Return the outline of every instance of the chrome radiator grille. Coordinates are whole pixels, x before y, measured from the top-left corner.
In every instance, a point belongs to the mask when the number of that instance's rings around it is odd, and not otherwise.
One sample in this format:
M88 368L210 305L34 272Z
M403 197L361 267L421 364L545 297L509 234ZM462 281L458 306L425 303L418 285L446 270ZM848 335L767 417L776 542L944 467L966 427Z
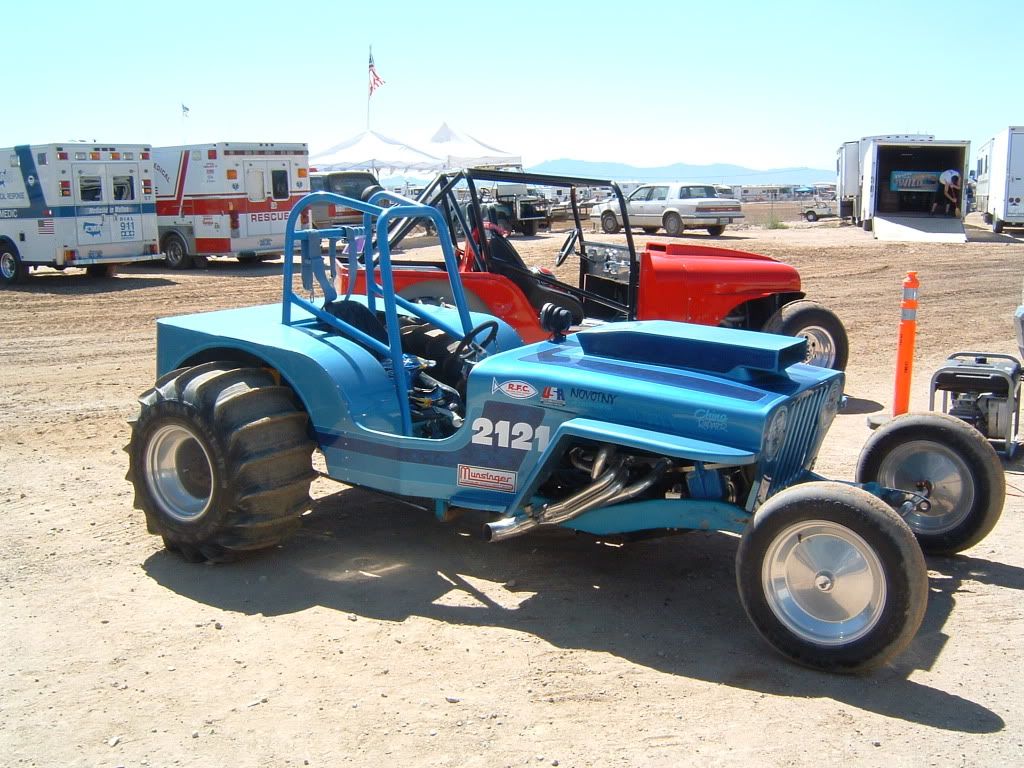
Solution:
M765 468L766 474L770 475L770 483L767 497L772 495L793 483L801 475L820 442L820 416L825 405L830 385L826 384L805 391L790 401L787 429L783 445L778 456L770 467Z

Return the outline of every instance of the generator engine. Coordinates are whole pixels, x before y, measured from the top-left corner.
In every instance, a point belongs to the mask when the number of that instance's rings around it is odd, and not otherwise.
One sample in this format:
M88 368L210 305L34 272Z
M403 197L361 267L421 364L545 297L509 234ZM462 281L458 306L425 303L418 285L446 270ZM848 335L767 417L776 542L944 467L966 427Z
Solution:
M935 410L936 393L942 392L941 407L942 411L969 423L990 441L994 447L1012 458L1015 452L1019 423L1021 379L1021 364L1015 357L993 353L959 352L950 356L945 363L932 377L929 404L930 410Z

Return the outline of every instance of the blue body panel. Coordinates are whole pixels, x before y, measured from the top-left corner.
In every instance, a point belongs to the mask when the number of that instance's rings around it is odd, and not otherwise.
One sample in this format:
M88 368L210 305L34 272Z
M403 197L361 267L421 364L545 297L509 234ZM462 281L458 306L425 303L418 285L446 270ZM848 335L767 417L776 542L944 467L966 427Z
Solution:
M699 347L710 331L702 326L654 321L616 324L630 334L615 358L586 352L587 334L603 334L602 328L581 332L560 343L544 342L521 346L515 332L503 324L495 347L499 350L476 365L469 376L464 425L452 436L436 439L404 435L396 387L378 356L319 324L314 317L294 308L290 324L281 323L279 304L163 319L158 323L158 374L196 361L243 353L277 370L303 401L332 478L399 494L430 498L449 504L514 514L528 504L549 462L557 460L570 441L612 442L623 447L698 462L745 466L758 460L765 423L774 408L811 387L843 377L839 373L798 364L761 381L742 381L696 370L633 360L671 351L673 337L706 355L712 349ZM677 521L698 513L686 508L702 502L679 502L637 503L628 506L647 520ZM734 347L760 343L775 350L782 338L731 330L725 337ZM571 524L606 533L618 526L591 512ZM721 329L712 329L710 345L724 350ZM429 307L440 319L455 309Z
M411 385L429 365L404 346L402 331L435 333L425 345L452 359L448 343L493 317L468 312L452 242L440 238L456 307L413 304L393 293L387 226L402 215L432 219L443 229L439 212L382 190L365 202L320 192L308 196L289 213L285 253L301 253L301 285L311 293L318 282L324 299L315 302L294 292L292 259L284 260L283 303L170 318L158 322L158 375L186 365L223 359L273 368L301 399L331 478L402 495L432 498L439 513L449 504L498 512L520 520L543 499L541 491L574 446L610 445L641 457L668 458L679 473L680 491L591 510L561 524L600 534L657 528L707 528L739 531L762 500L805 476L836 409L844 378L839 372L802 365L806 343L801 339L664 321L624 322L584 330L566 339L523 345L515 331L499 320L497 337L465 381L465 402L427 399ZM316 202L342 203L363 213L362 226L323 230L299 229L301 211ZM380 266L380 283L370 283L367 295L338 297L332 281L341 255L352 273L368 262ZM726 503L720 468L745 472L746 503ZM320 254L323 238L329 240L327 267ZM445 429L431 426L440 413Z

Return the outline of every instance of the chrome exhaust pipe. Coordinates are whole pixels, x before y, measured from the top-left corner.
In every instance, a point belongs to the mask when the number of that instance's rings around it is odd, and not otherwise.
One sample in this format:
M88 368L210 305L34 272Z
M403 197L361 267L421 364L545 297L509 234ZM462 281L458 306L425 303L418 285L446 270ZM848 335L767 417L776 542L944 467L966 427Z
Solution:
M559 520L566 514L604 490L617 479L623 468L623 459L617 459L614 464L601 478L560 502L542 507L536 514L506 517L493 522L484 524L484 538L493 542L519 535L547 521L553 515L557 515ZM614 486L617 490L621 490L623 479ZM569 515L566 520L576 515Z
M520 535L540 525L537 518L525 516L519 517L505 517L493 522L483 524L484 540L495 542Z
M582 504L586 503L591 497L602 492L611 484L618 479L624 468L624 459L616 458L611 466L602 475L589 485L560 501L545 505L539 510L538 516L543 520L553 517L558 517Z
M614 497L607 502L609 504L614 504L634 498L651 487L671 467L672 463L669 459L661 458L653 467L650 473L642 479L630 486L624 489L619 495Z

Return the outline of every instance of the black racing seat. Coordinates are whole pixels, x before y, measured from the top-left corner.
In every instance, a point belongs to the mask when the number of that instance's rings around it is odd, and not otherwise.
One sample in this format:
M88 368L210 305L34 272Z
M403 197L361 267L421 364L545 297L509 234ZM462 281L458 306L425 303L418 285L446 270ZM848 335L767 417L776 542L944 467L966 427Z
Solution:
M364 304L353 300L337 300L326 305L324 309L328 313L374 339L386 345L389 343L387 329L377 315ZM376 355L377 351L369 350Z
M488 245L491 271L507 278L518 286L538 313L546 304L552 304L567 309L572 315L574 323L579 323L585 318L582 303L572 295L539 281L510 242L500 234L489 232Z

